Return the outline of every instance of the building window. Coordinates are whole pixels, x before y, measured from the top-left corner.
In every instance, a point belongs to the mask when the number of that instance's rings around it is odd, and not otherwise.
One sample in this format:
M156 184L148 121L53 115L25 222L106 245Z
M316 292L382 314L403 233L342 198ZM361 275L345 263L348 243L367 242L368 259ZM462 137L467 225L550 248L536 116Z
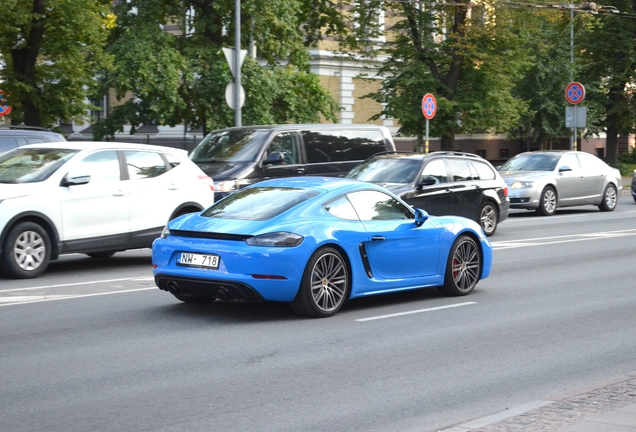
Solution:
M484 149L478 149L480 150L476 150L476 154L481 157L485 159L486 159L486 150Z

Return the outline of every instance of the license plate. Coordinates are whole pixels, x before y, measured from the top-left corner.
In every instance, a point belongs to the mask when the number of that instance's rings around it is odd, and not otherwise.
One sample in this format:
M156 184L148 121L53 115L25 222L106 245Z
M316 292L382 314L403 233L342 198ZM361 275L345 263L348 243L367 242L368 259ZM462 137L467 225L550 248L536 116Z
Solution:
M219 256L217 255L204 254L186 253L181 253L181 256L179 257L178 264L183 265L199 267L214 269L218 269L219 263Z

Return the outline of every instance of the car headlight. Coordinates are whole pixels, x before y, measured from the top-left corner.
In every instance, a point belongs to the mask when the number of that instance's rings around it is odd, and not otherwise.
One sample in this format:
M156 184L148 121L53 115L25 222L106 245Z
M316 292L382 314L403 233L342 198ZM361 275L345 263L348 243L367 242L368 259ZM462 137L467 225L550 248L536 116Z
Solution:
M167 238L170 234L170 229L169 231L168 225L166 225L163 230L161 234L160 238Z
M531 188L534 186L534 182L526 181L514 181L510 186L511 189L518 189Z
M215 191L218 192L233 192L237 190L238 188L237 181L233 180L227 180L223 181L220 181L215 184Z
M246 239L245 241L248 245L255 246L264 246L287 247L293 247L299 245L303 241L303 237L299 235L287 232L276 232L256 236Z

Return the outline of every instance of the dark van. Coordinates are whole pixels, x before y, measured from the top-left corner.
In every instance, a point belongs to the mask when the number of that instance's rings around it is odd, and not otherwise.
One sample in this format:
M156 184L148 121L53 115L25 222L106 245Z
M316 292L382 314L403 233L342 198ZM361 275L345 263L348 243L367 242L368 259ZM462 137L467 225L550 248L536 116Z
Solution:
M319 124L304 124L302 125L275 125L228 128L211 132L193 150L189 158L215 181L215 198L219 199L247 185L271 178L313 175L342 177L354 167L376 153L396 150L388 128L373 125Z

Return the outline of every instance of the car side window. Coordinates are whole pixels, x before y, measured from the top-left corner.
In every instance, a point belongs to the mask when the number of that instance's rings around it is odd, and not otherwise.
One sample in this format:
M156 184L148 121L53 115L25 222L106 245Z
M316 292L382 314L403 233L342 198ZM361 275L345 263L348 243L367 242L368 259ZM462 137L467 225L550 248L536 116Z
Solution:
M349 200L345 195L330 201L323 206L329 213L338 218L348 220L359 220L357 213L355 211L353 206Z
M410 209L389 195L380 191L368 190L363 191L358 191L348 194L347 196L361 221L382 220L392 220L413 219L414 217Z
M308 163L313 163L330 162L344 159L338 156L338 153L342 151L340 132L336 130L314 131L307 130L302 132L303 139Z
M437 180L436 184L442 183L446 183L449 181L446 166L443 159L433 159L427 163L422 172L422 177L433 177Z
M164 155L168 162L169 168L170 169L171 169L177 166L181 163L178 158L171 154L164 154Z
M487 164L483 162L479 161L471 161L472 166L477 173L478 177L477 179L486 180L494 180L496 177L495 171Z
M562 167L566 166L570 167L573 171L577 171L581 168L576 154L571 153L566 155L560 160L559 165L559 169L563 168Z
M274 152L280 152L284 155L284 164L297 164L299 163L297 139L297 135L294 133L279 133L273 137L268 149L268 155Z
M463 181L467 181L476 179L476 174L474 174L467 160L455 159L449 158L447 161L448 165L453 177L453 181L458 182Z
M594 156L590 155L586 153L581 153L577 155L582 168L585 170L591 171L595 170L600 171L607 169L606 164L601 160Z
M165 173L167 170L164 160L159 153L147 151L126 151L125 153L128 175L130 180L153 178Z
M364 160L375 154L386 150L383 133L379 130L371 130L367 131L357 130L342 130L342 138L348 149L348 153L345 160Z
M99 183L110 182L117 182L121 180L119 160L117 151L102 151L90 154L81 160L75 171L79 173L88 173L91 177L90 183L101 182Z

